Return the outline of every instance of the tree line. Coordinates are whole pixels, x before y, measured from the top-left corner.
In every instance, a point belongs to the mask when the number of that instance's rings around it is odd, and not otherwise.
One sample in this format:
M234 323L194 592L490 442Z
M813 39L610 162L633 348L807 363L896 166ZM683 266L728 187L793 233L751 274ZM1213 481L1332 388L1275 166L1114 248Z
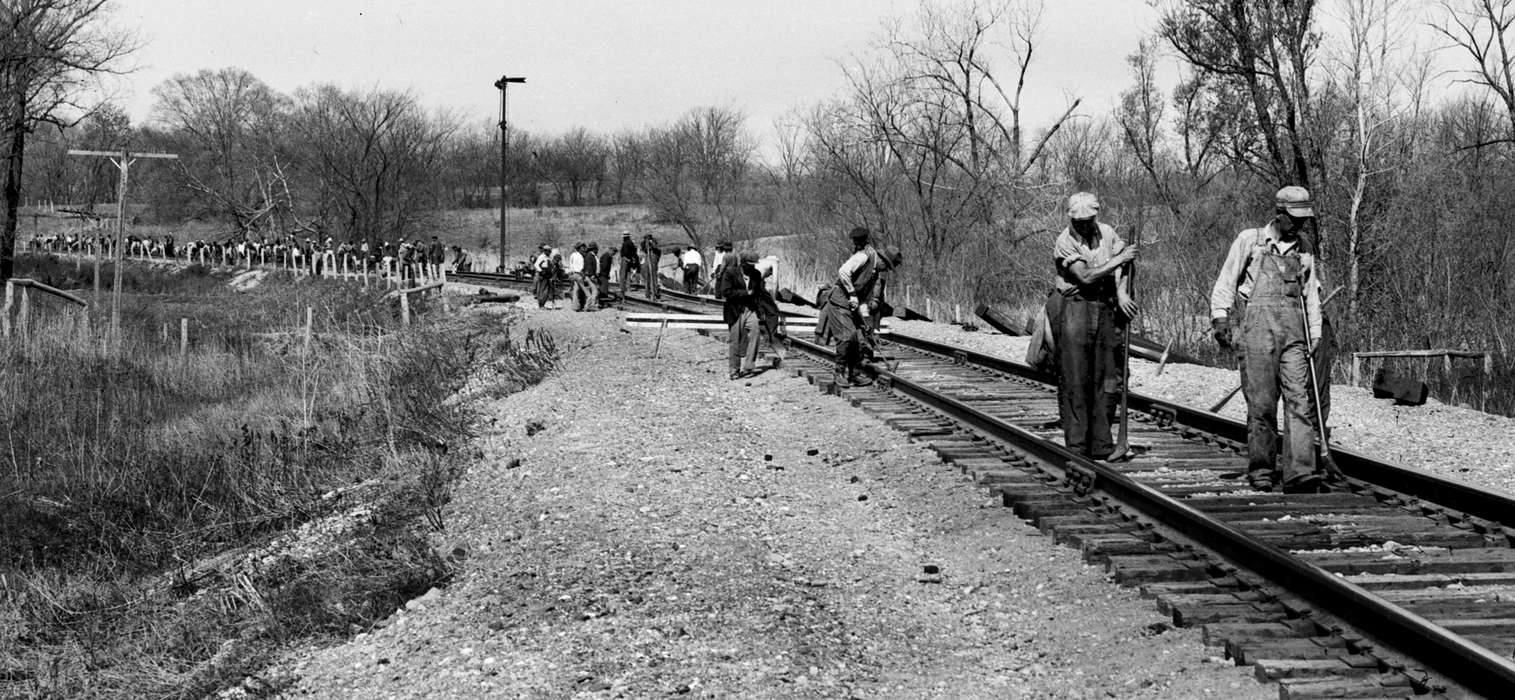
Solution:
M131 125L122 111L105 105L70 123L62 118L84 75L111 70L132 39L87 20L64 25L94 38L81 61L60 47L52 73L0 60L7 107L2 148L24 141L26 177L6 175L5 200L109 201L114 174L108 163L64 156L67 147L169 149L182 155L173 174L144 180L141 200L162 220L207 219L224 223L228 236L282 234L388 239L414 234L439 208L496 207L503 196L516 206L638 203L701 247L715 238L794 234L792 250L827 260L844 246L835 232L862 224L907 254L905 282L944 301L1032 306L1048 287L1050 238L1063 227L1062 203L1073 190L1096 190L1106 202L1107 218L1144 244L1142 287L1149 332L1197 345L1205 332L1207 288L1234 233L1266 222L1277 187L1300 184L1314 192L1320 219L1311 237L1334 297L1329 309L1346 349L1431 346L1489 348L1508 358L1515 258L1509 227L1515 118L1515 57L1509 55L1515 0L1148 0L1160 21L1126 63L1120 97L1109 109L1070 96L1050 122L1027 124L1026 86L1057 82L1053 67L1042 65L1043 5L1039 0L924 1L913 15L885 22L869 47L841 61L845 89L818 104L799 107L766 130L773 157L757 157L757 126L732 107L700 106L664 125L605 134L574 126L546 136L514 130L502 191L497 127L428 111L413 93L318 84L283 95L241 69L205 70L175 77L154 89L155 105L147 124ZM98 0L16 0L0 19L25 29L11 6L44 6L88 20ZM12 30L0 48L12 52L21 33ZM18 84L50 86L15 97Z

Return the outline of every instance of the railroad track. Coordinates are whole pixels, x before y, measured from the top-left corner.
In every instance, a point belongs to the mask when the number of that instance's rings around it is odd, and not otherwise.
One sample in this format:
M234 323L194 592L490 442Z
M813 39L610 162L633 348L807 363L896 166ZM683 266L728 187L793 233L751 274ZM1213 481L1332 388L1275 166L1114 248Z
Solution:
M944 459L999 495L1014 512L1101 565L1122 585L1137 586L1180 626L1203 626L1204 640L1240 664L1253 665L1260 681L1278 681L1283 698L1443 696L1515 697L1515 499L1344 450L1336 455L1349 480L1331 494L1256 493L1245 486L1245 426L1208 412L1132 394L1132 442L1144 449L1130 462L1110 464L1089 460L1062 448L1053 379L1018 363L898 333L882 333L885 360L870 366L879 381L868 387L838 388L831 379L829 349L797 336L787 341L811 361L789 362L790 370L931 446ZM719 302L664 290L667 300L653 306L675 312L706 311ZM458 280L519 286L525 280L488 275ZM627 303L653 303L633 297Z

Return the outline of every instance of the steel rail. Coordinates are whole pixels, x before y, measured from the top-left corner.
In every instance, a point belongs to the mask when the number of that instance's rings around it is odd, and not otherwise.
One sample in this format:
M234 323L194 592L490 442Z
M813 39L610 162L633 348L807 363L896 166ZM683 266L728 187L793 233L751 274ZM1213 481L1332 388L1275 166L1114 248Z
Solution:
M1515 529L1515 496L1498 493L1453 478L1435 475L1418 469L1382 461L1333 444L1332 451L1338 464L1347 475L1378 486L1409 495L1433 504ZM1133 391L1130 395L1130 406L1142 412L1164 411L1173 416L1176 423L1245 445L1248 430L1246 424L1205 410L1164 401ZM1055 377L1018 362L892 331L880 331L880 337L916 349L949 357L961 357L967 363L1041 383L1055 385ZM711 301L665 289L665 294L702 303Z
M1084 457L962 402L934 391L897 374L875 361L868 368L893 388L918 401L935 408L994 437L1010 442L1034 457L1057 466L1095 474L1095 486L1164 525L1244 567L1264 574L1273 582L1364 631L1399 644L1400 649L1463 686L1491 697L1515 697L1515 663L1471 642L1356 585L1291 556L1281 550L1131 478L1109 466ZM792 336L787 342L816 356L835 357L831 349Z
M1338 464L1349 476L1482 519L1515 527L1515 497L1487 490L1471 484L1409 467L1385 462L1333 445L1332 450ZM1136 410L1150 412L1155 409L1172 413L1176 423L1243 444L1247 441L1247 425L1204 410L1163 401L1132 391L1129 402ZM969 364L1043 383L1056 385L1054 376L1014 361L890 331L879 333L881 338L920 350L949 357L963 357Z

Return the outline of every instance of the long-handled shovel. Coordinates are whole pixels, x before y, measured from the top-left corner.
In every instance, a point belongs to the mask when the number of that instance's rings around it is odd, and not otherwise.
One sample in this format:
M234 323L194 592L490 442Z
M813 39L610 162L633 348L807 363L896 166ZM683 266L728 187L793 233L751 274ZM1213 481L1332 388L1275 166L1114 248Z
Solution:
M1122 357L1123 367L1121 379L1120 419L1117 442L1107 460L1111 462L1128 459L1132 456L1128 439L1129 435L1129 414L1128 407L1130 375L1131 319L1127 318L1123 335L1123 348ZM1135 267L1133 263L1127 273L1127 284L1128 294L1134 292ZM1133 245L1137 243L1140 236L1140 226L1133 234Z
M1312 395L1316 417L1315 427L1319 465L1330 481L1338 482L1345 481L1346 476L1335 462L1332 456L1327 436L1322 404L1320 387L1315 365L1316 356L1314 342L1309 336L1308 313L1304 295L1300 294L1299 302L1307 349L1307 370L1313 394Z

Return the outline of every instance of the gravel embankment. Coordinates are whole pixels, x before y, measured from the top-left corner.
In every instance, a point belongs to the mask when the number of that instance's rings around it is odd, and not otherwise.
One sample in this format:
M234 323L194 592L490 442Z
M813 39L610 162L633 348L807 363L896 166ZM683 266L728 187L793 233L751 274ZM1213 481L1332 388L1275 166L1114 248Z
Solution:
M529 323L553 331L567 356L558 375L529 390L491 402L479 441L485 455L459 483L446 513L446 544L466 547L470 555L453 585L413 602L382 627L343 644L292 658L284 671L300 678L287 695L319 697L799 697L1276 698L1276 688L1255 684L1248 670L1211 657L1194 630L1170 630L1151 602L1107 582L1102 571L1040 535L924 449L838 398L820 394L782 371L742 382L727 381L723 344L688 332L669 332L653 360L654 331L620 332L616 312L537 311L530 303ZM926 564L940 566L940 577L923 576Z
M1332 386L1332 439L1342 447L1380 459L1515 495L1515 420L1430 400L1423 407L1395 406L1391 400L1373 398L1370 389L1337 384ZM1131 361L1132 389L1137 392L1191 406L1210 407L1238 384L1236 371L1182 364L1168 364L1159 377L1156 363L1133 357ZM895 331L1023 361L1028 339L987 331L968 332L954 325L893 320ZM1220 412L1222 416L1245 421L1245 402L1239 393Z

